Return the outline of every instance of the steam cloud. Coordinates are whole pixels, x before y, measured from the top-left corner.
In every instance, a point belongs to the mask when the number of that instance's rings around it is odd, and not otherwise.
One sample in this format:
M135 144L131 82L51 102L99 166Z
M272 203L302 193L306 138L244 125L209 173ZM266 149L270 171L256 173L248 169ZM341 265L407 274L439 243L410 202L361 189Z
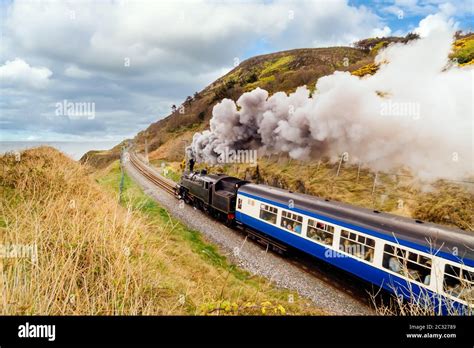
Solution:
M236 102L226 99L214 106L209 130L194 135L187 154L199 162L217 163L219 156L226 149L258 149L260 155L286 153L292 158L302 160L312 160L326 157L335 160L345 153L350 163L360 163L374 170L388 171L402 167L409 167L419 177L430 179L441 177L458 178L473 174L473 67L460 67L449 62L448 56L452 49L453 31L448 28L438 28L425 37L408 43L391 45L379 53L375 60L381 64L377 74L360 78L343 71L320 78L312 97L305 85L289 95L283 92L276 93L270 97L267 91L258 88L241 96Z

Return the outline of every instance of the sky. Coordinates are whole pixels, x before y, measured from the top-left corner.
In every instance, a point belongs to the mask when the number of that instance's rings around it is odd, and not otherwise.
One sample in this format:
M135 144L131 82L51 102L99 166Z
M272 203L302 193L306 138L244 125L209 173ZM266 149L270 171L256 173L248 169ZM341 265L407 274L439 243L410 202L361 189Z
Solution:
M0 1L0 141L74 141L121 140L132 137L151 123L169 115L172 104L180 105L187 96L201 90L245 59L256 55L296 48L350 45L357 40L373 36L405 35L411 31L424 35L438 25L448 24L462 31L472 30L474 12L472 0L401 0L227 1L206 0L186 1L119 0L115 1Z

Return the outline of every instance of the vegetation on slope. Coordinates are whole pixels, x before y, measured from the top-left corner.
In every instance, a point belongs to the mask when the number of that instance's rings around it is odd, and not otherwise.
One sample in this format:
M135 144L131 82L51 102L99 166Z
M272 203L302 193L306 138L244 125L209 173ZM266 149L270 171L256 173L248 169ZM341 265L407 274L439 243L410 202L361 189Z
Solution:
M451 58L456 59L458 64L463 65L474 64L474 34L470 34L472 35L467 35L457 40L454 44L453 54L452 54Z
M146 138L151 158L164 158L175 161L179 161L183 158L184 148L190 141L194 133L208 128L214 105L225 98L238 99L242 93L260 87L265 89L272 93L279 91L292 92L302 85L307 85L313 89L318 78L332 73L337 70L346 71L353 71L371 62L373 58L368 53L356 48L346 47L334 47L330 48L319 48L297 49L253 57L242 62L231 71L208 86L200 92L186 98L182 105L172 107L170 115L152 124L145 130L137 134L134 141L139 149L143 150ZM103 168L111 162L119 158L121 145L118 145L109 151L103 152L89 152L80 160L93 165L98 168Z
M453 50L450 56L451 59L461 66L464 66L474 64L474 34L471 33L464 35L457 33L455 42L453 44ZM390 44L400 42L405 43L418 37L410 34L405 38L381 38L361 40L354 45L370 53L371 56L375 57L382 48L386 47ZM372 75L376 73L379 67L374 63L372 62L352 72L352 74L361 77L367 75ZM407 40L408 36L411 39Z
M0 261L1 314L69 315L92 314L102 315L131 314L275 314L322 314L308 302L287 291L275 289L268 281L251 275L232 265L212 245L202 240L197 231L192 231L168 216L167 212L146 196L129 178L125 177L122 203L118 204L118 189L120 178L120 170L117 162L95 174L95 180L84 166L79 165L52 148L43 147L22 152L19 161L8 155L0 157L0 223L2 254ZM26 253L19 252L17 247L25 247ZM36 249L36 257L29 252Z

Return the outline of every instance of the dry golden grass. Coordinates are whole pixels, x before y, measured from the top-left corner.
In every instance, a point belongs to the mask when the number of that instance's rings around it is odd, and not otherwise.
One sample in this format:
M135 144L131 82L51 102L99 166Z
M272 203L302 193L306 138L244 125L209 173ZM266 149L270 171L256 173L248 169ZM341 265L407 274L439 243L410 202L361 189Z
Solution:
M388 304L382 304L378 301L376 293L370 295L373 306L377 315L388 316L428 316L447 315L451 316L470 315L474 315L474 304L472 300L468 300L467 305L462 306L453 300L437 294L431 294L426 291L417 294L412 288L404 289L409 294L410 299L406 299L401 295L401 291L395 291ZM471 286L462 288L464 292L472 294L473 290Z
M191 142L193 137L194 133L193 131L190 131L179 134L165 143L157 149L149 153L149 157L150 161L155 160L171 158L180 158L184 152L185 146Z
M161 314L250 314L266 312L270 314L322 314L312 304L287 291L276 289L267 281L249 274L231 265L210 245L202 241L198 233L190 230L168 216L166 212L149 199L126 177L123 204L119 205L117 191L120 173L117 162L92 179L86 167L79 165L53 149L44 147L23 152L18 163L13 155L0 157L0 226L3 246L20 245L37 245L37 260L26 257L0 258L0 314L71 315L89 314L106 315ZM291 294L295 302L287 302Z

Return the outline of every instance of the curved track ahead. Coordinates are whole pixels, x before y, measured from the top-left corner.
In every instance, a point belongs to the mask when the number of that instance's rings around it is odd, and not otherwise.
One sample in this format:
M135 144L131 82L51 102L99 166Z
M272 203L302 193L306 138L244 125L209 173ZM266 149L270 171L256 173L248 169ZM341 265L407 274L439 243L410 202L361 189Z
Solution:
M136 169L144 176L149 180L159 187L172 195L176 195L177 184L171 180L164 177L148 166L142 163L134 153L129 153L129 159L132 166Z

